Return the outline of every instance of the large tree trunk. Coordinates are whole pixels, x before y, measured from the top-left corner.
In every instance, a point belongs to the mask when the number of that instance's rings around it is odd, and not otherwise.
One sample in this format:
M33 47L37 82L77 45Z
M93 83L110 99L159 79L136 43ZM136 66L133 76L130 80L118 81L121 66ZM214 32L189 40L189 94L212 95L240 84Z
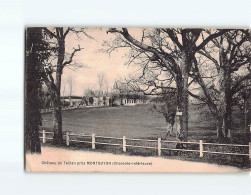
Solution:
M53 111L52 109L53 125L54 136L53 139L53 144L58 145L62 144L63 143L62 126L62 114L61 110L60 95L56 94L53 98L52 96L52 105Z
M220 113L215 117L216 121L216 126L217 136L218 142L223 142L227 141L227 138L231 138L231 129L232 117L231 119L232 111L232 107L230 111L229 109L229 112L225 112L222 116L222 113ZM231 107L231 105L228 106Z
M224 124L223 119L221 116L218 116L217 119L216 127L217 133L217 138L219 143L224 142L225 140L225 134L223 128Z
M188 133L188 89L188 73L190 68L189 68L191 64L191 60L186 53L183 53L182 60L182 77L181 75L177 75L176 79L177 89L178 89L177 92L177 103L178 109L181 113L182 111L182 117L180 117L180 124L181 128L179 136L179 140L183 141L187 141Z
M42 36L42 32L40 28L28 28L26 34L27 38L26 47L26 51L28 55L26 56L25 85L25 141L24 145L25 149L25 152L36 153L41 153L41 149L39 137L39 127L41 124L40 108L39 93L41 85L40 72L39 64L41 63L41 56L38 56L38 54L41 50L41 44L43 47Z
M217 115L216 119L217 123L216 121L216 126L217 136L218 142L223 142L227 141L227 138L231 138L231 121L232 123L231 116L231 111L230 113L226 112L223 116L221 115Z
M231 100L229 103L227 99L226 109L226 113L224 115L224 122L225 126L224 127L225 134L227 138L231 138L232 137L231 133L232 125L232 104Z
M41 125L41 120L39 106L39 100L38 93L40 85L36 80L38 80L38 78L34 78L31 80L26 80L26 100L25 121L25 148L26 152L35 153L41 153L41 148L39 136L39 125ZM33 73L35 72L28 72L25 74L29 74L28 77L32 77L36 76L37 75ZM33 74L34 76L30 76Z
M188 131L188 97L186 93L185 91L184 93L183 83L179 83L178 85L177 83L178 94L177 103L178 111L183 113L181 117L179 117L180 125L180 131L178 137L180 141L187 141Z
M26 152L35 153L41 153L41 148L39 136L39 128L37 126L33 125L26 125L26 137L25 146Z
M25 150L26 152L35 153L41 153L41 148L39 136L39 122L37 121L40 121L40 113L39 113L35 111L36 107L31 107L26 104L26 115L25 120L26 118L25 129ZM34 101L34 99L32 100L31 99L35 97L30 95L32 94L26 94L31 97L26 99L28 100L27 101Z
M226 62L225 69L224 74L225 72L224 79L225 77L224 82L225 80L224 84L225 100L225 107L224 112L225 110L224 117L224 129L226 137L231 138L231 134L232 118L231 119L232 113L232 102L231 85L232 81L231 76L231 66L227 63Z
M62 126L62 119L61 102L60 98L61 82L61 78L63 71L63 64L65 52L65 42L64 38L60 38L59 40L58 38L58 48L59 46L58 53L58 57L56 75L55 88L53 91L51 96L52 100L52 106L53 112L52 110L53 122L53 132L54 130L53 144L58 145L62 144L63 143ZM64 30L62 29L61 29L62 31Z
M223 142L221 141L226 141L226 138L230 138L231 136L231 126L232 122L231 118L232 114L232 96L230 90L231 79L230 66L230 65L226 63L220 68L218 78L216 82L216 88L219 92L219 99L217 107L218 111L218 116L217 129L218 141Z
M230 126L231 121L229 119L229 115L231 114L226 114L226 115L222 117L223 116L218 116L216 125L217 135L218 142L226 142L230 137L231 139L231 130Z
M183 141L187 141L188 133L188 73L183 73L184 77L183 78L183 85L184 87L182 97L182 107L183 107L181 120L181 130L180 137L179 139Z
M54 130L53 144L58 145L62 144L63 143L62 124L62 116L61 101L60 97L61 81L62 71L61 67L58 67L56 74L56 81L55 88L51 96L52 102L52 106L53 112L52 110L53 122L53 132Z
M180 131L179 136L178 135L179 140L183 141L187 141L188 133L188 96L187 91L183 88L183 84L180 84L182 85L178 87L178 99L177 103L178 111L183 113L181 117L179 117L180 121L180 127L181 127Z

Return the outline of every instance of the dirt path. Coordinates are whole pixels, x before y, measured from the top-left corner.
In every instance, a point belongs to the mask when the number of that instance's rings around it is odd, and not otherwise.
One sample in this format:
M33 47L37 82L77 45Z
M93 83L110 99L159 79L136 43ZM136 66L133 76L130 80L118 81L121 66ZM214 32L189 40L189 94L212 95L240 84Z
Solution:
M38 154L32 155L30 154L26 155L26 167L27 171L31 171L38 172L42 171L45 172L82 172L203 172L226 173L242 172L242 170L235 167L227 166L223 166L212 164L203 163L197 162L190 162L178 160L169 159L158 157L149 157L133 156L104 153L85 151L77 151L60 148L48 147L42 147L42 155L36 155Z

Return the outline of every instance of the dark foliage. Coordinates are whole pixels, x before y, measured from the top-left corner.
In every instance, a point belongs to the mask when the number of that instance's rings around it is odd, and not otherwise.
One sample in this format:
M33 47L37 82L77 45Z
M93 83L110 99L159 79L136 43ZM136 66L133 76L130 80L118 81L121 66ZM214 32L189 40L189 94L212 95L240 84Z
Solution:
M33 153L41 153L41 149L39 137L39 126L41 125L40 106L40 100L39 95L41 91L41 74L44 61L49 57L49 53L47 49L48 45L42 38L42 28L28 28L26 32L26 59L25 82L25 151Z

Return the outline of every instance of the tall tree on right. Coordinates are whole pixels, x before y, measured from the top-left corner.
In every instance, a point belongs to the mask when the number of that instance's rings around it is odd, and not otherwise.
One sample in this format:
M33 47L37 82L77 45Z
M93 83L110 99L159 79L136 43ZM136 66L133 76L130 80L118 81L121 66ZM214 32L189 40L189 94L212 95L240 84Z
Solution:
M251 55L250 32L249 30L232 30L217 38L213 39L211 44L205 47L199 51L197 56L194 60L194 73L192 76L195 81L200 85L204 95L197 96L189 92L189 94L208 105L209 108L215 117L217 130L217 135L218 141L225 141L227 137L231 137L231 131L233 106L241 103L242 95L247 89L251 87L250 65L251 61Z
M202 29L171 29L169 28L153 29L153 33L146 35L143 28L143 32L140 38L135 37L130 34L127 28L117 29L119 28L110 28L107 33L115 33L123 37L122 44L123 47L130 46L136 48L140 53L144 53L151 58L151 61L155 61L157 65L163 67L173 75L176 84L177 92L177 102L178 110L182 113L182 117L180 117L181 130L178 138L182 141L186 141L188 136L188 101L189 93L188 95L189 80L194 62L195 54L202 49L212 40L222 35L228 31L227 29L221 30L216 30L211 34L204 39L203 32L205 31ZM140 55L135 55L137 56L132 56L133 59L137 58Z

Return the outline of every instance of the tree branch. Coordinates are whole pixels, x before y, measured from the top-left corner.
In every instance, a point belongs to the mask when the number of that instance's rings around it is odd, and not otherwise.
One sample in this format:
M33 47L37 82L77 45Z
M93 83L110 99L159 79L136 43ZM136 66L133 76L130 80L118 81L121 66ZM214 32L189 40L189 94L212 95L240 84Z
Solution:
M188 92L188 93L190 96L203 102L206 103L206 99L200 96L194 94L189 91Z
M152 53L156 55L167 67L170 66L171 66L172 70L177 72L177 68L178 66L172 56L165 52L165 54L163 54L155 48L154 48L139 41L133 38L128 32L127 28L122 28L122 31L118 30L115 28L111 28L106 32L109 33L119 33L128 41L137 47L145 51L147 51ZM168 60L166 58L167 56Z
M204 56L210 60L215 64L217 70L219 71L220 70L220 66L217 60L210 55L210 53L205 50L202 50L198 51L198 53Z
M72 28L68 27L63 36L65 38L69 32Z
M169 29L162 29L163 31L167 33L173 42L178 46L180 50L183 50L183 47L179 41L177 37L173 32L173 30Z
M204 82L199 72L198 64L197 63L197 59L194 57L193 59L195 68L193 69L195 69L196 77L197 82L199 83L203 91L205 96L205 100L207 103L209 108L212 112L216 112L217 110L216 106L213 101L209 93L208 94L208 90L205 83Z
M225 30L220 30L219 32L209 35L200 45L195 48L195 52L199 51L200 50L206 46L206 43L207 45L210 40L211 42L211 40L216 38L220 36L229 31L231 30L229 29L223 29Z
M80 48L80 45L78 49L73 49L75 50L71 53L70 58L67 62L66 60L63 64L62 63L63 67L67 65L68 64L72 63L73 59L74 56L76 52L80 51L82 51L80 50L84 48Z

